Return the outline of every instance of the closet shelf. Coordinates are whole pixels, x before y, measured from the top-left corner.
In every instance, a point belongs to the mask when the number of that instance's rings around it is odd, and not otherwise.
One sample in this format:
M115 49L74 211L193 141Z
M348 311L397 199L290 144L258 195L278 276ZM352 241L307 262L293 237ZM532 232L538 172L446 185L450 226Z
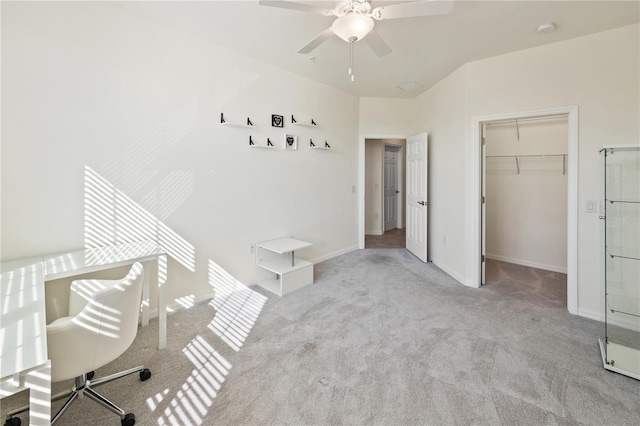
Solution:
M487 164L487 171L492 172L512 173L521 174L524 165L531 161L536 161L540 164L554 165L554 168L546 168L527 170L527 172L537 171L538 172L562 172L563 175L566 175L567 170L567 154L514 154L512 155L502 155L486 156ZM494 168L489 167L502 164L508 167L504 169ZM549 163L541 163L547 161Z

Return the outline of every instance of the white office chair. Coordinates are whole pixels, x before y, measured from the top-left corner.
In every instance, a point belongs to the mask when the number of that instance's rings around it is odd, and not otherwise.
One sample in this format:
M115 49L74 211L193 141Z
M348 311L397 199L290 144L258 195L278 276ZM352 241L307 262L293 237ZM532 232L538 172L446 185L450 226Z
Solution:
M52 367L52 382L75 378L75 385L71 390L53 396L52 401L68 398L62 407L52 419L51 424L55 423L77 397L83 395L120 415L122 426L131 426L135 424L135 417L133 413L128 413L95 391L93 388L139 371L141 381L147 380L151 375L150 371L143 366L137 367L94 380L93 371L115 360L127 350L136 336L139 317L144 267L139 263L135 263L128 274L121 280L76 280L71 285L68 316L56 320L47 326L47 336L48 354ZM5 426L18 426L22 423L15 415L28 409L25 407L8 413Z

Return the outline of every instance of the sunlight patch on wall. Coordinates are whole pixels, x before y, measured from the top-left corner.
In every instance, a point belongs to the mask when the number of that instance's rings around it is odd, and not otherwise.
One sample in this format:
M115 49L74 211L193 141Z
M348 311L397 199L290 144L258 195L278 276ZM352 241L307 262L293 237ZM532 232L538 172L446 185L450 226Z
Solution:
M85 170L85 211L84 215L85 241L85 248L92 248L141 241L153 241L164 249L172 257L191 272L195 270L195 247L142 207L92 169L86 165Z
M237 280L217 264L209 259L208 273L209 284L214 288L215 296L210 303L216 310L214 318L208 327L235 351L239 351L256 321L268 298L249 288Z
M127 194L133 195L141 191L156 179L160 172L153 170L152 166L160 157L165 155L179 143L184 140L186 136L196 128L199 120L198 103L197 99L190 102L165 119L150 131L131 143L120 156L114 158L101 167L100 171L105 180L116 184L120 190ZM146 197L140 204L141 208L154 212L157 205L157 199ZM164 219L160 215L158 219Z

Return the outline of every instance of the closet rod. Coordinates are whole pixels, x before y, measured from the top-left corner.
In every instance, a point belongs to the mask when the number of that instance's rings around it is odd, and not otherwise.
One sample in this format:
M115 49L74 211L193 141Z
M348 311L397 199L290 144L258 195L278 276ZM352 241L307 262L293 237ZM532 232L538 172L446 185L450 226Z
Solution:
M553 116L531 117L526 118L510 119L493 121L485 123L487 125L491 125L511 123L518 123L530 121L541 121L545 120L564 119L568 119L568 115L557 115Z
M556 157L564 157L568 154L534 154L524 155L517 154L513 155L502 155L490 156L486 156L486 158L510 158L514 157L527 158L535 158Z

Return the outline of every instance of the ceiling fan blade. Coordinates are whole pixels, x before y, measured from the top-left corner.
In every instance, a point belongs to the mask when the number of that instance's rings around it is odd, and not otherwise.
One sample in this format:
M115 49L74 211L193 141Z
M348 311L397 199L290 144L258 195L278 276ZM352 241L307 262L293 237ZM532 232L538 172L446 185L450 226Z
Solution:
M380 57L385 56L391 53L392 51L390 47L387 44L379 35L375 30L371 30L367 36L363 39L374 52Z
M333 10L310 5L296 2L281 0L259 0L259 5L289 9L320 14L325 15L332 15Z
M387 6L379 7L373 10L372 14L375 19L391 19L424 16L446 14L450 13L453 10L454 0L425 0L423 1L418 1L391 5Z
M317 36L312 40L300 49L299 48L298 53L302 53L306 54L309 53L315 49L328 39L335 35L332 29L328 28Z

